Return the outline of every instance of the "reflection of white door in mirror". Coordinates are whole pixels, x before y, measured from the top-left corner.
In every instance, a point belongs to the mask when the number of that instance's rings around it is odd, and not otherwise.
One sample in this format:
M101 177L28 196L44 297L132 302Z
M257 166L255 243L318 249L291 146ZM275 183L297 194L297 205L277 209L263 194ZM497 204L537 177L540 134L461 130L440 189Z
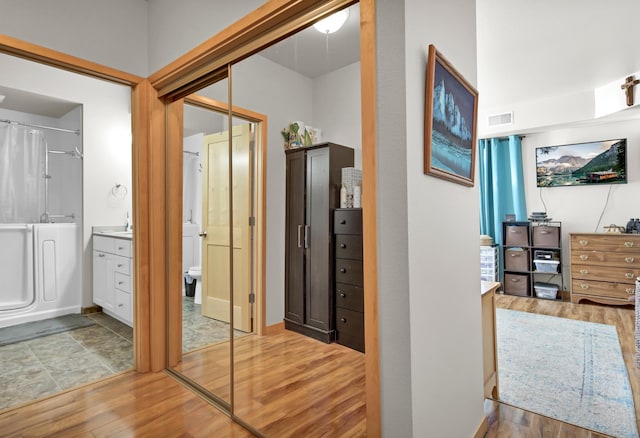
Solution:
M223 322L230 322L230 315L229 200L229 148L228 131L205 136L203 140L203 229L207 234L202 240L202 314ZM249 218L251 213L250 174L250 143L251 135L250 124L233 126L233 154L232 158L233 198L232 224L233 234L233 290L234 328L251 333L251 309L249 300L251 271L251 246Z

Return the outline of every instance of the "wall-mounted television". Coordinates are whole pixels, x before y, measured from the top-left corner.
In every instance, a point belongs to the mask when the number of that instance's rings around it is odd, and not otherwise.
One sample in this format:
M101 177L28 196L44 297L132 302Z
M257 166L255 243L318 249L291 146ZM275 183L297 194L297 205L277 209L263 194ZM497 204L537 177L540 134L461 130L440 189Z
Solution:
M627 183L627 163L626 159L627 145L626 139L607 140L536 148L537 187L550 187L601 184L622 184Z

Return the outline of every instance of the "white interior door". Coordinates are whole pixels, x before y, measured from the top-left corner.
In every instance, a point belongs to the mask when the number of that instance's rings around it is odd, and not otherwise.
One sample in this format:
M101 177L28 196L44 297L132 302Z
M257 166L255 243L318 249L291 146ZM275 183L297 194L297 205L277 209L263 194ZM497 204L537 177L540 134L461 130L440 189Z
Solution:
M202 240L202 314L221 321L230 322L230 241L232 236L233 246L233 294L234 328L247 332L251 332L251 315L250 292L252 271L251 266L251 232L250 221L252 196L250 192L251 124L235 125L232 130L232 194L233 198L232 227L230 227L229 206L229 156L228 131L205 136L203 142L203 229L206 233Z

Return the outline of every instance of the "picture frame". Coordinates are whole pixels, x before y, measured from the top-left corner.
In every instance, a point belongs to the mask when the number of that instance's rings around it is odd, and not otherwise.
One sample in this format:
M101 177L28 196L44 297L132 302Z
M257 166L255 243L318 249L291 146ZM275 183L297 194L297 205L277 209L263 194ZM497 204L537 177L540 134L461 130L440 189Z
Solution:
M444 57L433 45L429 44L426 77L424 136L424 173L439 178L470 187L474 186L475 161L477 137L477 118L478 92Z

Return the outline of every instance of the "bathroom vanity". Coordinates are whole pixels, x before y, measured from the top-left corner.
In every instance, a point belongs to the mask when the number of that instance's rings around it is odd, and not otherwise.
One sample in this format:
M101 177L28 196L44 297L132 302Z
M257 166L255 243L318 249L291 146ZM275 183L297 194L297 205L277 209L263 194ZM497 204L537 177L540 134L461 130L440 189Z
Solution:
M132 313L133 305L132 235L131 231L94 231L93 236L93 302L102 307L104 313L109 315L132 327L133 319Z

